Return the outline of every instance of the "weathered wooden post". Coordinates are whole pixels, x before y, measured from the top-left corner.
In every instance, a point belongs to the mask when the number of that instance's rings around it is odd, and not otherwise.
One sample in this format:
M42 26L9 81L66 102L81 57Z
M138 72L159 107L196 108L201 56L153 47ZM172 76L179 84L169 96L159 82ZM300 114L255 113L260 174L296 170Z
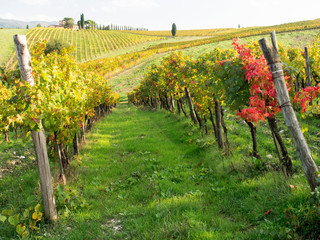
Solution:
M317 177L318 169L314 161L310 150L307 144L302 132L290 101L289 94L286 85L283 72L282 65L278 51L276 46L271 47L266 37L258 41L272 73L273 78L279 103L283 113L286 124L287 125L291 135L300 159L304 173L305 173L307 180L312 191L318 186L316 181ZM275 33L274 38L275 40ZM272 41L275 42L276 40Z
M310 66L309 57L308 49L309 48L305 47L305 51L306 67L306 72L307 78L306 80L307 86L311 86L310 70Z
M308 49L309 48L305 47L305 51L306 67L306 76L307 74L306 84L307 86L311 86L311 80L310 69L310 65L309 56ZM310 106L312 106L312 98L311 101L309 103Z
M32 131L32 137L34 145L38 166L40 182L42 198L44 210L44 215L47 221L53 221L57 219L57 215L55 201L53 191L50 169L47 151L45 133L43 128L41 124L41 128L39 132L35 131ZM26 35L16 35L13 37L19 65L21 77L21 79L28 82L32 88L35 83L32 74L31 61L31 57L28 50L27 46Z

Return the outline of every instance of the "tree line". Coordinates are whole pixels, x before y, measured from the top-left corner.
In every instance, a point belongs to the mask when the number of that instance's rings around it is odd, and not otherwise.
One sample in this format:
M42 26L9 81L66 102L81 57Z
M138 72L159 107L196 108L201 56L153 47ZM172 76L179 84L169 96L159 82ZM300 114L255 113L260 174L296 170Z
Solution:
M111 30L130 31L148 31L148 29L146 28L136 27L121 25L112 24L108 25L98 25L95 21L91 20L85 20L84 18L84 14L82 14L80 15L80 19L77 23L77 24L79 27L79 29L90 29L107 30Z

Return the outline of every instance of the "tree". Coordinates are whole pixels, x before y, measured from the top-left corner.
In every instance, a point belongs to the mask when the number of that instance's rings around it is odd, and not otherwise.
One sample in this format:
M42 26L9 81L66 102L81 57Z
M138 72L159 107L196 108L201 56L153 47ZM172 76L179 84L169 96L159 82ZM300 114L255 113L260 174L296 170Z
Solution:
M80 21L81 29L84 29L84 14L81 14L80 17Z
M97 25L95 21L91 20L86 20L85 22L84 20L85 28L88 29L94 29L96 25Z
M26 29L29 29L29 25L28 26L27 24Z
M41 24L37 24L36 28L37 27L42 27Z
M58 51L57 52L61 53L62 49L64 48L68 48L71 46L67 43L66 43L59 39L54 39L47 43L44 53L46 54L46 55L54 51Z
M73 18L66 17L62 20L64 21L64 26L63 24L64 28L71 28L75 25L74 20Z
M172 36L175 36L176 35L177 27L176 29L176 25L174 22L172 25L172 31L171 29Z

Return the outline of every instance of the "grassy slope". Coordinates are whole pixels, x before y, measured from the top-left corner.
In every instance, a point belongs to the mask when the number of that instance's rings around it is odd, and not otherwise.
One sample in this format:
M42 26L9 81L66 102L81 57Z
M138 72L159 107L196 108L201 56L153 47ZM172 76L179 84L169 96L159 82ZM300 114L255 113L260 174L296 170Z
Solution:
M10 56L14 50L13 37L13 35L18 34L25 34L30 30L24 29L0 29L0 66L4 64L9 60Z

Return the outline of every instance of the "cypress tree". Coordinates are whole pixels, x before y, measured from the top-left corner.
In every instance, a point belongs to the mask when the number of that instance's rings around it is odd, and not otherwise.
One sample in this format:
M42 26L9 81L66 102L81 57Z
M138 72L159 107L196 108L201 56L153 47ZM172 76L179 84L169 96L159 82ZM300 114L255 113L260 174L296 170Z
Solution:
M172 31L171 29L172 36L175 36L177 31L176 25L174 22L172 25Z
M80 17L80 21L81 29L84 29L84 14L81 14Z

